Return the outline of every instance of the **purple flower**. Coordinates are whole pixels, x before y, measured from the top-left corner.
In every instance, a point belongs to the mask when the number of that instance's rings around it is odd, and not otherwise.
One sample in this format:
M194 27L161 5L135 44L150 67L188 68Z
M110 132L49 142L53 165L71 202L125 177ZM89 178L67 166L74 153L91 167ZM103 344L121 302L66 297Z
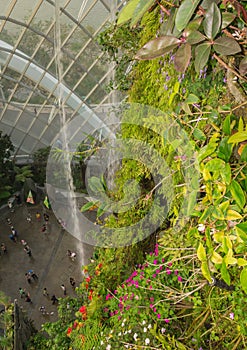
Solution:
M179 282L182 282L182 277L181 276L177 276L179 277L177 278Z
M157 314L157 318L160 319L161 317L161 315L159 314Z
M155 263L155 266L158 262L156 258L153 262L154 265Z
M166 272L169 276L171 274L171 270L168 268L166 268Z
M164 319L165 322L168 323L171 321L168 319Z
M158 275L155 274L153 274L152 277L154 278Z
M174 273L176 275L178 275L178 270L175 270Z

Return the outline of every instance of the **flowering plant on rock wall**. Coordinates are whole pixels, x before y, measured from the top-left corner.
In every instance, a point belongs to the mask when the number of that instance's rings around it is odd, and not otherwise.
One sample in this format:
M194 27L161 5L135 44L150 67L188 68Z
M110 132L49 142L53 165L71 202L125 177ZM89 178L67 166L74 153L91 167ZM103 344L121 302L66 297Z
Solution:
M123 349L123 346L134 349L140 346L152 346L169 343L171 339L169 328L173 328L172 324L178 324L177 309L184 310L193 308L193 304L187 297L191 291L187 285L189 278L188 269L183 268L179 258L172 261L166 260L164 250L156 244L154 252L149 253L145 263L137 266L134 272L114 291L109 291L105 298L106 304L104 310L110 318L110 324L112 329L109 334L105 334L105 339L101 339L101 346L111 346L115 349ZM178 346L180 342L173 338L174 346ZM195 257L195 252L193 251L191 257Z

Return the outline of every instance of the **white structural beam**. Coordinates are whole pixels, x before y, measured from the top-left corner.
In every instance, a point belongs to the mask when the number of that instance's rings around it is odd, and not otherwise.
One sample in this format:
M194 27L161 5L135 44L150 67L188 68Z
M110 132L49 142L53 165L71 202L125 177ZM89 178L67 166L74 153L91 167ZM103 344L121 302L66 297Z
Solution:
M95 130L101 130L103 136L116 138L113 133L104 122L96 115L94 111L87 106L82 100L67 87L63 83L59 83L58 79L33 62L30 57L19 50L14 50L14 47L0 39L0 65L7 66L11 69L25 75L25 76L39 85L39 86L53 94L57 98L62 98L66 105L77 111L77 112L92 128L92 132Z

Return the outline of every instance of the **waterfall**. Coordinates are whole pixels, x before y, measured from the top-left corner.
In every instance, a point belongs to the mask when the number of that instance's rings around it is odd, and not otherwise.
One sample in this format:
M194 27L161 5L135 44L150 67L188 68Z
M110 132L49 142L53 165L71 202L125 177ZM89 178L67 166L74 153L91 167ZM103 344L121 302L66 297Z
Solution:
M61 34L60 11L60 0L55 0L55 30L54 39L55 57L56 71L58 82L57 91L58 89L58 109L60 124L60 134L61 148L63 151L62 158L62 162L61 166L63 167L61 177L65 176L65 195L67 199L67 207L66 209L67 213L63 212L61 219L65 222L65 226L70 225L68 226L73 227L73 232L80 232L80 228L79 219L77 213L77 206L76 199L73 182L71 163L71 154L69 142L70 142L70 134L66 120L66 116L65 103L63 93L63 83L62 79L63 73L62 57L61 44ZM85 265L86 261L84 255L83 244L79 240L77 248L77 259L80 261L81 265Z

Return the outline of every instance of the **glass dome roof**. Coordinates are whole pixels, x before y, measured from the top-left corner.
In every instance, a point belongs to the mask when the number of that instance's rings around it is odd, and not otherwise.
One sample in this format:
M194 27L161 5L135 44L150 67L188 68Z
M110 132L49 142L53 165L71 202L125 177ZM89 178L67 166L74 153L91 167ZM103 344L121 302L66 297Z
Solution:
M0 20L0 130L9 135L15 147L15 156L20 158L31 154L38 149L52 144L61 127L59 110L62 105L66 112L66 121L70 120L79 113L82 117L83 133L91 133L96 129L105 129L105 120L110 104L116 100L115 93L108 90L107 85L114 72L114 66L107 63L103 53L97 43L96 37L104 28L106 24L114 20L114 15L125 1L112 0L0 0L1 11Z

